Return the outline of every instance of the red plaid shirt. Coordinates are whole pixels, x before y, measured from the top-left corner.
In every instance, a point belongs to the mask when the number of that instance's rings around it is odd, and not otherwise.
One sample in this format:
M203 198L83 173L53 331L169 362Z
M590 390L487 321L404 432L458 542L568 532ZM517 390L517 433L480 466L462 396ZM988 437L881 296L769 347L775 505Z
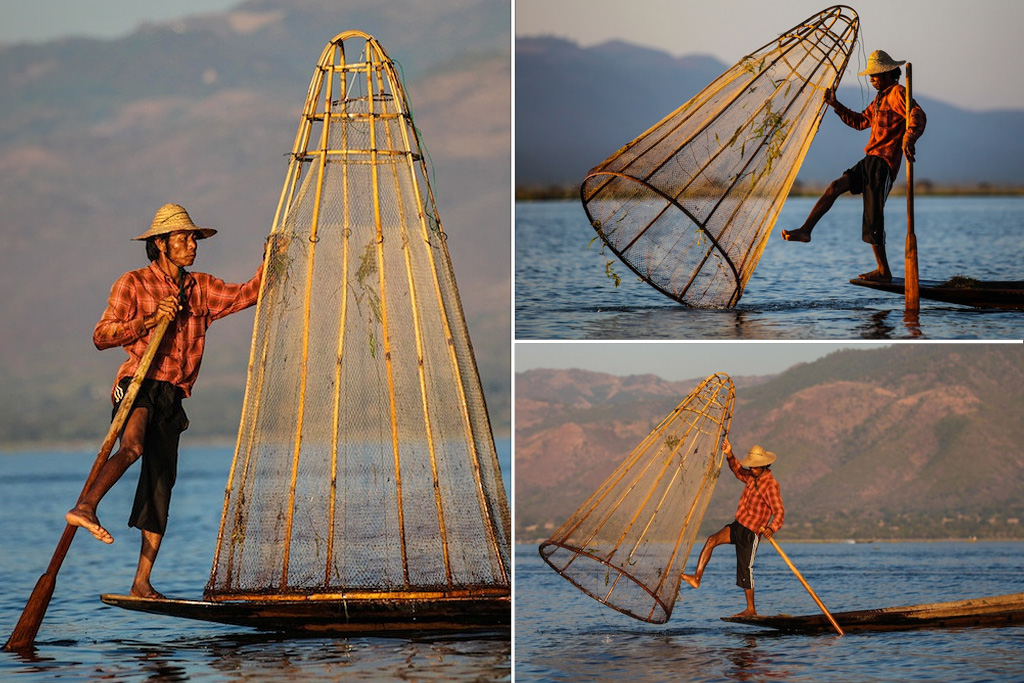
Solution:
M736 520L745 527L757 533L764 527L771 528L774 534L783 526L785 512L779 484L769 470L765 470L761 475L755 478L749 469L743 468L735 457L731 455L728 458L728 464L737 478L746 484L740 499L736 514Z
M863 113L853 111L837 102L834 109L844 123L858 130L870 127L872 131L864 154L882 157L888 164L895 176L899 170L903 156L903 141L905 136L909 141L915 141L923 134L926 124L926 117L924 112L915 100L911 109L910 128L906 124L906 92L903 86L896 84L879 93Z
M187 273L184 287L188 303L168 328L147 374L147 378L169 382L182 389L189 396L198 374L205 346L205 332L213 321L256 304L262 269L261 265L254 277L244 284L231 284L205 273ZM123 378L133 376L148 343L151 331L145 328L143 319L156 311L159 301L168 296L178 296L178 283L152 262L148 267L124 273L112 286L106 310L94 329L93 342L100 350L120 346L124 346L130 358L119 367L115 384Z

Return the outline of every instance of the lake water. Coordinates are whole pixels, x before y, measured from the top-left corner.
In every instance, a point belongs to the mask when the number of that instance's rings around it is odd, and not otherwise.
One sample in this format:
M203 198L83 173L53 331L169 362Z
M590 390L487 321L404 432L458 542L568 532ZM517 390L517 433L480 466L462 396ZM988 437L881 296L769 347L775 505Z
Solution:
M668 624L650 625L621 614L584 595L540 560L535 544L516 547L515 602L515 681L785 681L789 682L850 681L1024 681L1024 627L945 629L817 635L793 635L719 620L744 608L744 592L735 585L735 553L730 545L716 549L697 591L684 585ZM1024 591L1024 543L786 543L779 543L828 609L838 611L919 604ZM770 544L760 546L754 565L758 613L816 614L819 609Z
M101 604L100 593L127 593L138 557L138 532L125 526L137 477L137 464L104 500L99 511L117 540L107 547L80 530L58 576L56 589L37 639L33 657L0 651L0 680L33 681L153 680L246 681L400 680L508 681L511 677L510 630L437 637L289 637L238 627L132 612ZM38 577L46 567L64 527L63 513L77 498L96 453L34 453L0 454L0 574L4 581L0 596L0 629L3 641L10 634ZM233 448L182 448L171 523L153 573L153 584L166 595L198 600L209 576ZM511 448L508 438L496 442L506 486L509 490Z
M876 267L870 246L860 241L861 198L841 198L817 226L811 244L788 244L777 235L780 229L800 226L815 200L798 197L788 199L761 259L735 309L697 310L680 305L637 278L608 251L622 282L618 288L606 274L600 240L587 247L595 235L579 201L515 203L515 334L517 339L975 339L1024 339L1024 311L981 309L922 300L918 321L904 321L903 297L851 285L849 279ZM919 248L920 279L945 280L958 274L981 280L1024 280L1024 197L918 197L915 204L915 227ZM886 207L889 260L895 276L903 277L906 204L903 197L893 197Z

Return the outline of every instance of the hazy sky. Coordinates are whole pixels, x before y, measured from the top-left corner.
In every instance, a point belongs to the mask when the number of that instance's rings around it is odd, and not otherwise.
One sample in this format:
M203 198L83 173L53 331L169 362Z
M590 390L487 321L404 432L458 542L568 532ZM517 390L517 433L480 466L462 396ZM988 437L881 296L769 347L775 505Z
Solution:
M699 378L718 372L737 376L775 374L802 362L810 362L842 348L874 349L889 345L884 343L753 342L519 342L515 344L514 355L515 373L538 368L576 368L622 376L651 373L670 381Z
M916 92L970 109L1024 108L1024 42L1018 33L1024 24L1024 3L1020 0L850 0L861 18L861 37L866 54L877 48L885 49L895 58L914 62L914 85ZM730 64L830 4L821 0L788 0L777 3L749 0L515 0L516 35L559 35L588 46L615 39L646 45L677 55L709 53ZM241 0L0 0L0 43L38 42L70 35L109 38L127 35L143 22L165 21L182 16L220 11L240 4ZM864 58L856 53L843 83L853 84Z
M855 51L842 84L853 85L869 52L884 48L894 59L913 62L914 91L969 109L1024 108L1024 41L1019 33L1024 26L1024 1L1013 0L849 0L860 19L864 57ZM748 0L540 0L516 0L516 35L553 35L568 38L586 47L614 39L649 46L677 56L700 53L710 54L731 65L795 25L832 4L818 0L787 0L783 3Z
M130 33L143 22L160 22L196 14L220 11L239 4L242 0L0 0L0 43L38 42L69 36L83 37L112 38Z

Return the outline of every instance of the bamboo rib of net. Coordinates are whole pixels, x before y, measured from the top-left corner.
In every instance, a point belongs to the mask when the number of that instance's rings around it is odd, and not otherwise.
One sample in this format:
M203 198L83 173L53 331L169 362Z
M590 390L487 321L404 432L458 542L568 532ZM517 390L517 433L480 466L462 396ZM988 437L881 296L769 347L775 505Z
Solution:
M410 595L493 595L495 589L509 591L510 520L482 390L449 257L416 130L394 64L373 36L350 30L335 37L321 55L310 84L269 241L255 323L246 394L207 598L217 600L269 596Z
M694 97L590 171L581 185L581 199L589 220L609 250L646 282L678 302L695 307L732 307L740 300L824 114L824 90L838 85L856 41L860 22L853 9L837 5L820 12L739 61Z
M723 462L722 441L727 436L736 394L729 376L716 373L702 382L643 440L574 514L539 548L542 558L557 572L594 599L632 617L655 623L665 623L671 615L683 571Z

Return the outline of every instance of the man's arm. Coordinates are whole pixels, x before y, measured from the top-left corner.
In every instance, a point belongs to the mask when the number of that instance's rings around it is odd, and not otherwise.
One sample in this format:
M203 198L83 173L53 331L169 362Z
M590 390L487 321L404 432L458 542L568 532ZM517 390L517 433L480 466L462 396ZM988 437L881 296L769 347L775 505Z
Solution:
M828 88L825 92L824 99L825 103L833 108L836 113L845 124L857 130L862 130L870 126L870 120L868 115L871 105L862 113L853 111L841 104L836 97L834 88Z
M94 329L93 338L94 345L100 350L131 344L144 336L163 319L172 320L178 311L179 305L175 297L168 297L159 302L157 310L149 315L138 315L137 298L134 278L128 273L118 279L112 287L106 309Z
M213 276L209 276L207 294L211 320L216 320L249 307L255 304L258 296L263 270L263 263L261 262L254 275L247 283L237 284L227 283Z
M772 510L773 514L772 519L764 529L762 535L766 538L771 538L772 535L782 528L784 523L785 511L780 488L777 482L774 482L775 485L768 488L766 499Z
M912 162L916 160L915 155L916 151L915 146L916 141L923 134L926 124L926 115L916 100L912 100L912 104L910 112L909 121L903 140L903 151L908 160Z
M727 458L727 462L734 475L740 480L746 482L747 478L742 474L742 467L737 459L734 457L731 444L726 436L723 442L723 451Z

